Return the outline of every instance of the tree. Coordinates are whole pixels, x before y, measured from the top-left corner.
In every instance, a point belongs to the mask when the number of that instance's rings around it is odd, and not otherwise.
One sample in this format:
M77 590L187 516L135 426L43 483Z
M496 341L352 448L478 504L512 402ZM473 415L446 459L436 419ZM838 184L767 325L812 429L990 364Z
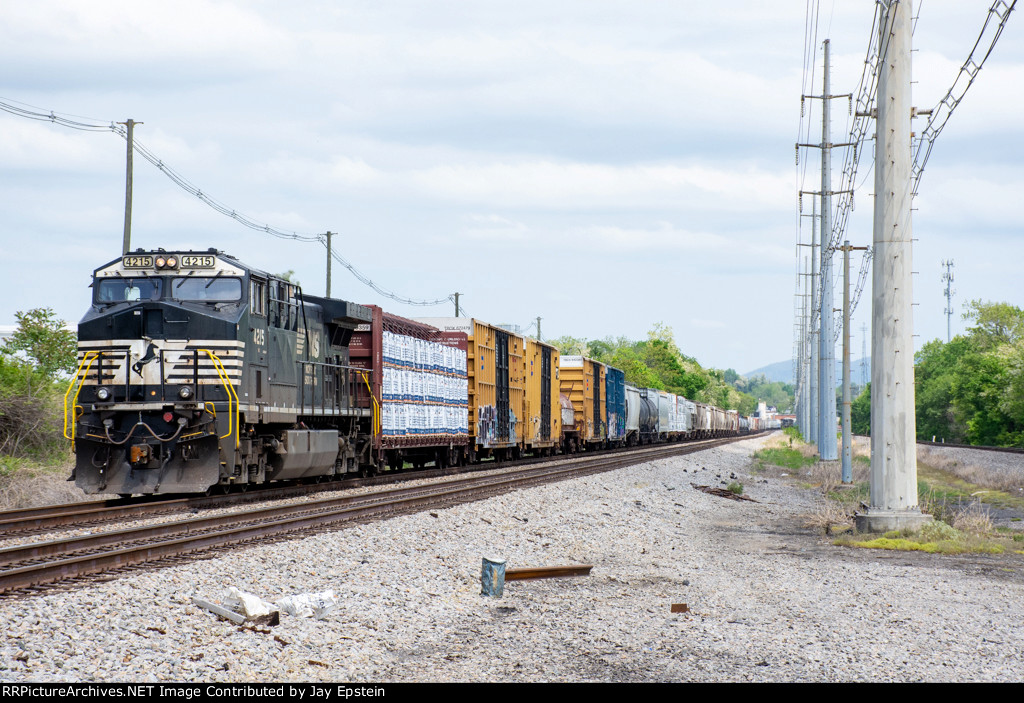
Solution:
M871 387L869 382L865 387L864 391L851 403L851 429L853 434L862 435L870 435L870 409Z
M18 322L18 328L1 351L11 356L24 355L46 378L55 379L59 376L72 374L76 370L77 340L76 333L66 328L64 322L58 319L51 308L38 308L23 312L16 312L15 316Z
M973 300L964 304L967 310L963 315L963 320L975 321L975 326L969 328L969 333L985 350L1006 343L1012 344L1017 341L1024 338L1024 310L1007 303L984 302L980 300Z

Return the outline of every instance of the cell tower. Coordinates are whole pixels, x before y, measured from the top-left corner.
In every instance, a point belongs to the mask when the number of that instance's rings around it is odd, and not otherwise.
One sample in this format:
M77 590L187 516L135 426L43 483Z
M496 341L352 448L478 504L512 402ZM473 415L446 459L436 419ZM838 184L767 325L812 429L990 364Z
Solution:
M951 319L954 312L951 301L952 296L955 292L951 287L954 277L952 271L954 264L953 260L947 260L940 263L947 269L943 274L942 279L946 285L944 294L947 301L944 311L947 317L947 343L951 341Z
M867 335L867 328L866 324L862 324L862 348L861 371L861 393L866 386L868 379Z

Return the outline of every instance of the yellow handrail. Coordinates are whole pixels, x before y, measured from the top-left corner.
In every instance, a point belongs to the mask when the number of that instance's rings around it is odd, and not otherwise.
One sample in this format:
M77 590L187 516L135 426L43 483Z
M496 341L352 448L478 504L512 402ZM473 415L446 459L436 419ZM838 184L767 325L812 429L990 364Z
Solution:
M81 390L81 384L85 379L93 363L99 357L100 351L90 351L85 353L74 375L64 396L63 435L74 443L75 435L75 426L77 417L73 418L71 425L71 435L68 434L68 397L76 386L78 387L74 394L72 401L72 409L76 408L78 396Z
M229 396L228 400L229 404L228 413L229 427L227 433L219 438L226 438L232 435L232 417L234 420L235 448L240 446L239 432L240 418L239 400L237 395L222 363L215 353L208 349L200 349L198 350L207 353L213 363L214 367L227 390ZM232 400L234 404L234 414L231 410Z
M373 404L372 431L375 435L380 433L380 410L378 401L374 395L368 379L368 375L364 372L360 371L359 373L367 387L372 404Z

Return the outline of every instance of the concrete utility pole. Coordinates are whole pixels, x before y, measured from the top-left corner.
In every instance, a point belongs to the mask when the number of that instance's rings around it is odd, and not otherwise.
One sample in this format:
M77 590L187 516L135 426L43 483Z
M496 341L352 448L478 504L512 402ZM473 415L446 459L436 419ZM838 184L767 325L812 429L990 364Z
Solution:
M126 125L127 129L126 142L127 140L127 162L125 216L122 253L126 254L130 251L131 229L132 194L133 186L133 134L135 124L145 124L128 118L127 122L119 123Z
M830 95L830 41L824 40L824 93L820 96L803 96L803 98L821 98L823 107L822 140L821 144L797 144L799 154L799 147L821 148L822 152L821 191L812 193L821 197L820 281L815 281L812 311L817 311L819 315L819 327L811 332L815 343L812 396L812 408L811 441L817 443L819 456L822 460L833 461L838 458L836 435L835 361L833 321L831 249L832 226L831 219L831 149L837 146L852 146L853 143L834 144L830 142L830 100L839 97L846 97L852 106L852 94Z
M954 279L952 272L954 264L952 260L942 261L942 265L946 268L946 272L943 274L942 279L946 284L945 292L946 302L946 307L944 311L947 317L947 343L951 342L951 318L954 312L952 306L951 299L955 291L952 290L951 285Z
M852 250L866 250L868 247L851 247L849 241L845 241L842 248L843 254L844 275L843 304L843 355L842 378L842 434L841 475L843 484L852 484L851 408L850 367L850 286L849 255Z
M814 311L820 309L819 284L819 262L817 230L818 217L817 212L817 200L813 200L812 228L811 283L812 291L810 316L812 321L809 343L810 365L810 384L809 388L810 398L809 408L810 418L810 432L807 438L810 443L817 444L819 439L819 365L818 342L820 327L820 319L818 325L813 325L813 319Z
M326 235L327 260L326 262L326 297L331 298L331 285L332 263L332 233L327 230Z
M801 296L802 300L801 323L800 327L799 374L800 379L799 394L799 410L798 419L802 436L807 440L810 430L810 388L809 384L810 366L810 346L808 338L808 330L810 323L810 279L808 258L804 256L804 263L802 276L805 293Z
M461 294L458 292L454 292L455 317L459 317L460 310L459 305L459 298Z
M818 446L820 459L828 461L838 459L836 441L835 358L833 328L832 268L829 248L832 234L830 191L831 184L830 99L830 41L826 39L824 43L824 84L823 99L821 211L822 215L821 240L821 325L819 335L819 377Z
M857 529L872 532L914 527L931 518L918 509L916 459L916 425L913 359L911 181L911 8L909 0L889 2L880 26L879 46L882 56L877 69L877 103L874 222L873 229L874 262L873 271L870 507L865 514L856 514Z
M537 339L538 341L542 341L541 334L541 319L542 319L539 315L536 319L537 333Z

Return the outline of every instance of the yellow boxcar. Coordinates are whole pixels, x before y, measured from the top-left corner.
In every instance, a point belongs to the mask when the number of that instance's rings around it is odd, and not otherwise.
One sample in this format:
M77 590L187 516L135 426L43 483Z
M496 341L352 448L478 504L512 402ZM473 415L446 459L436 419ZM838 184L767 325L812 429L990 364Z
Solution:
M559 397L559 364L560 354L557 348L532 338L525 338L526 350L524 361L525 396L524 419L524 446L526 450L541 454L547 454L560 443L562 430Z
M601 444L606 440L607 413L603 390L606 382L605 364L586 357L561 355L559 364L560 384L561 393L567 396L572 404L576 426L573 431L565 432L566 450L571 451Z
M416 318L445 332L464 332L468 337L467 364L470 447L474 447L470 460L493 456L501 458L518 456L523 446L525 390L524 370L525 338L513 332L472 318Z

